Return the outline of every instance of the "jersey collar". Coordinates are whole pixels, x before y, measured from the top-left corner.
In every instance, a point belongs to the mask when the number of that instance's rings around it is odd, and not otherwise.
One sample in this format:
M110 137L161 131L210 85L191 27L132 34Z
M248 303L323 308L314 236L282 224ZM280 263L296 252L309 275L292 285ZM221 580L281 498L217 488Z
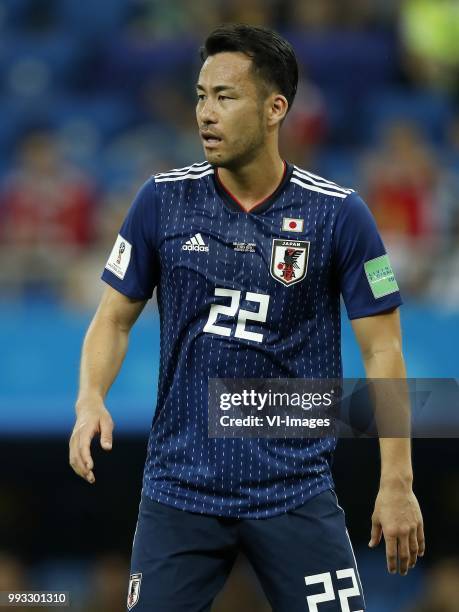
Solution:
M214 185L216 190L226 207L235 212L250 214L261 214L270 208L278 198L279 196L290 179L293 171L293 166L284 160L284 174L278 186L275 191L261 201L253 205L249 210L245 210L236 197L232 195L222 183L218 175L218 169L216 167L213 175Z

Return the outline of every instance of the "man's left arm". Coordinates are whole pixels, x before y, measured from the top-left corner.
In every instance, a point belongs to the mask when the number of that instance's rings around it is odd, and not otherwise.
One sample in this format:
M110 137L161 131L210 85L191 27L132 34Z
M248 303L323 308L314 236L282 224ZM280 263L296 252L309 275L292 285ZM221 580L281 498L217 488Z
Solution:
M425 547L423 521L418 501L412 490L413 474L411 459L411 441L409 435L402 437L380 437L381 472L379 489L372 517L372 528L369 546L374 547L378 545L383 534L386 544L387 565L389 573L396 573L398 568L401 575L406 575L408 570L414 566L418 556L424 556ZM406 379L406 373L402 350L401 334L399 313L396 309L389 312L353 319L351 322L361 351L367 378L374 379ZM397 415L401 422L405 421L409 424L410 408L408 401L396 402L403 414Z

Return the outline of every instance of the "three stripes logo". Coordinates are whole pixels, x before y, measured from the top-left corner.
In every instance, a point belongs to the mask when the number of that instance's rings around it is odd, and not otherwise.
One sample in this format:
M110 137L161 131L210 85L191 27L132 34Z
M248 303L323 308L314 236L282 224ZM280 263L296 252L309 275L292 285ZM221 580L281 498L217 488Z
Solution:
M205 243L200 233L196 233L192 238L185 242L182 246L182 250L191 251L209 252L209 246L205 244Z

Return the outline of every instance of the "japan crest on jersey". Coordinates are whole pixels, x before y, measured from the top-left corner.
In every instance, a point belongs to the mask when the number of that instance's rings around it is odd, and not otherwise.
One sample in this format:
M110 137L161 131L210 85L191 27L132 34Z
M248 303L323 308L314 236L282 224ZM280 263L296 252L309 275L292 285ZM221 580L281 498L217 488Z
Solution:
M307 272L310 243L309 241L298 241L292 240L274 239L272 245L272 249L270 271L271 275L278 281L287 286L297 283L305 278Z
M142 577L142 573L135 573L130 576L129 586L128 590L127 607L129 611L137 604L139 599L140 589Z

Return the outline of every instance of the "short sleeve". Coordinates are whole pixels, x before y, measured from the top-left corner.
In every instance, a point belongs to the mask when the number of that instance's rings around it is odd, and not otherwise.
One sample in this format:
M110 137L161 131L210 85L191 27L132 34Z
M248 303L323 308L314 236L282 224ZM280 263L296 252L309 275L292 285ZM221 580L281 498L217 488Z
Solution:
M402 301L397 283L390 263L389 258L378 230L374 218L365 202L356 193L352 193L344 200L336 218L333 237L333 251L334 263L340 289L349 318L352 319L369 316L389 310L401 305Z
M106 264L101 278L111 286L125 295L134 299L150 299L157 284L159 268L156 246L156 224L155 185L152 177L141 188L137 194L127 214Z

